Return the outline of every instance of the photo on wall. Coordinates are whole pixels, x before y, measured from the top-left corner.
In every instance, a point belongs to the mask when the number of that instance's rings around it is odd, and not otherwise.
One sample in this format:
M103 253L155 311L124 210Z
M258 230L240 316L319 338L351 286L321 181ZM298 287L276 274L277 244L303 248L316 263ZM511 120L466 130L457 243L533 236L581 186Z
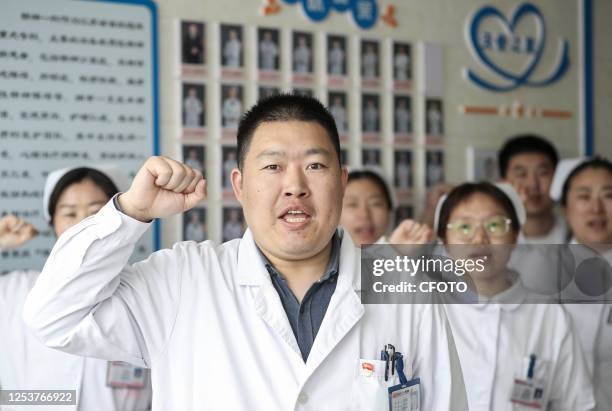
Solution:
M228 137L233 138L235 137L235 133L238 128L239 122L244 109L243 98L243 86L234 84L223 84L221 87L221 124L224 138Z
M398 225L403 221L407 219L413 219L414 217L414 211L413 206L409 205L400 205L395 208L394 218L395 218L394 222L394 226Z
M407 197L411 191L413 182L412 152L409 150L396 150L394 153L394 185L398 197Z
M314 69L314 48L313 33L296 31L292 33L292 64L293 82L296 83L308 84L313 83L314 79L313 75Z
M393 42L393 59L392 64L394 84L394 89L397 90L407 91L411 89L412 73L412 48L410 44L405 42Z
M201 145L183 145L182 148L183 163L188 166L205 174L205 147Z
M182 131L183 138L205 137L206 115L205 110L206 106L205 101L206 88L204 84L190 83L183 83L181 89L181 105Z
M396 95L394 98L394 137L396 142L401 143L410 143L412 139L413 122L412 121L412 105L410 96Z
M363 39L360 44L360 63L361 69L362 87L366 88L379 87L380 70L380 45L379 41Z
M279 87L278 87L259 86L261 87L258 87L258 100L264 99L272 96L280 94L281 91Z
M223 208L223 220L222 241L224 242L228 241L242 237L246 228L243 214L241 207L227 206Z
M348 140L349 134L348 126L349 122L348 119L347 96L346 92L328 92L328 109L334 119L340 140L344 142Z
M347 50L347 37L343 35L328 34L326 39L327 43L327 63L328 85L330 87L344 88L348 84L347 75L347 65L348 57Z
M381 154L381 150L377 148L362 148L362 167L381 173L382 167Z
M496 182L499 178L498 151L497 149L484 148L477 148L473 146L467 147L466 159L467 171L466 180L476 182L483 181Z
M444 129L443 118L444 120L443 104L442 100L437 98L428 98L425 102L425 114L426 136L428 143L440 143L444 133Z
M206 26L204 22L180 20L179 23L179 32L180 43L179 47L180 53L180 59L181 75L188 77L206 77Z
M426 153L426 168L425 172L426 187L428 190L432 188L436 185L445 181L444 164L444 152L439 150L427 150Z
M365 142L375 142L380 140L380 96L376 94L362 94L362 105L361 109L362 113L362 137Z
M258 40L257 45L257 61L259 73L259 79L262 81L276 81L280 80L280 31L277 29L265 27L267 28L258 28L257 35Z
M239 25L222 24L220 27L220 33L221 45L220 49L221 73L222 78L240 78L244 75L243 71L244 63L244 50L243 46L244 42L243 35L243 27Z
M183 241L190 241L201 242L207 240L206 213L206 208L197 207L189 210L183 213L183 236L182 234Z

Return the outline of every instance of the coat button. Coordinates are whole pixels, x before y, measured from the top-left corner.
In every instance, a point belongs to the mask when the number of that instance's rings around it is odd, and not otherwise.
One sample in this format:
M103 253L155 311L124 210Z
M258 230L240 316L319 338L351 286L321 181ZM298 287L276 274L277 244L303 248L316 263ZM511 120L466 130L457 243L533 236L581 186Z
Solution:
M301 404L306 404L308 400L308 396L307 394L302 392L302 393L299 394L298 398L298 402Z

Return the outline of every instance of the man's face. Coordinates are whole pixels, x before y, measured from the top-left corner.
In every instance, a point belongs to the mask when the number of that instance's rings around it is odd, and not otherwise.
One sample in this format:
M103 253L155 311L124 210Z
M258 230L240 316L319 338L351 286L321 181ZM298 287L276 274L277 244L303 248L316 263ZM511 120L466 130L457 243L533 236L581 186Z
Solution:
M521 153L513 156L509 161L506 172L506 179L517 190L523 201L528 216L535 216L552 211L553 204L549 195L549 191L555 171L552 161L546 155L539 153Z
M193 24L190 24L188 30L189 30L189 34L191 38L196 38L198 34L198 29L197 25Z
M234 169L232 173L232 185L236 196L243 208L245 219L252 231L255 241L265 254L286 261L297 261L313 257L325 249L338 225L341 213L342 199L347 180L347 170L340 167L335 150L325 129L316 122L291 121L262 123L255 131L241 171Z

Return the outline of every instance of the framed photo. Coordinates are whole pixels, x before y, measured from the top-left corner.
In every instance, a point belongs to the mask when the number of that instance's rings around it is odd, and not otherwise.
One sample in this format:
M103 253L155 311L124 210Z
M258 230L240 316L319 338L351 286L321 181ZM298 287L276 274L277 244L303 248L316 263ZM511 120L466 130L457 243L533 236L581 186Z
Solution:
M276 81L280 80L280 32L278 29L270 28L259 28L257 33L258 33L257 49L259 77L260 81Z
M221 121L223 137L226 138L228 137L233 138L238 128L239 122L243 112L243 86L234 84L223 84L221 87Z
M393 68L394 90L400 90L409 91L411 87L412 77L412 48L409 43L401 42L393 42L393 60L392 64Z
M439 150L427 150L426 153L426 188L430 189L437 184L445 181L444 164L444 152Z
M233 191L231 181L231 173L233 169L237 167L237 148L234 146L222 146L222 188L224 198L233 198Z
M182 136L185 138L204 137L205 135L206 108L205 99L206 88L204 84L190 83L183 83L181 89L181 99Z
M413 169L412 152L409 150L396 150L394 153L394 184L398 197L407 197L411 191L413 183Z
M478 148L471 146L467 148L466 163L468 167L467 168L466 177L468 181L476 181L474 182L485 181L494 182L499 180L498 149Z
M205 170L205 147L201 145L183 145L182 149L183 163L188 166L194 169L198 170L204 174Z
M339 136L341 141L348 141L349 133L348 127L349 123L348 118L347 95L345 92L328 92L328 109L335 121Z
M274 87L262 86L258 88L258 98L259 100L280 94L281 91L279 87Z
M293 83L309 84L313 83L314 79L313 73L314 71L314 50L313 33L297 31L292 33L292 65Z
M246 228L244 218L241 207L223 207L223 232L222 236L223 242L229 241L237 238L241 238Z
M362 126L363 140L369 142L375 142L380 140L380 97L376 94L362 94L362 105L361 109L362 113Z
M223 78L241 78L244 74L243 69L244 65L243 36L243 28L239 25L234 25L222 24L220 27L220 31L221 47L220 47L221 74Z
M381 153L380 149L374 148L362 148L362 164L363 168L368 168L372 169L377 170L381 168Z
M435 98L428 98L425 102L425 113L426 135L428 143L440 143L443 137L444 131L444 126L443 103L441 99Z
M183 241L190 241L201 242L207 240L206 213L206 208L192 208L183 214L183 236L182 234Z
M301 95L309 97L314 97L314 90L309 88L295 88L291 91L295 94Z
M375 40L370 40L362 39L360 45L360 59L362 86L366 88L379 87L380 69L380 43Z
M180 59L181 71L181 76L206 77L206 26L203 22L179 20L180 40L180 45L179 49L181 53Z
M346 87L347 83L347 55L347 40L346 36L329 34L327 37L327 65L328 83L329 87Z
M412 139L413 122L412 121L412 111L411 96L398 96L397 94L394 98L394 134L396 142L409 143Z

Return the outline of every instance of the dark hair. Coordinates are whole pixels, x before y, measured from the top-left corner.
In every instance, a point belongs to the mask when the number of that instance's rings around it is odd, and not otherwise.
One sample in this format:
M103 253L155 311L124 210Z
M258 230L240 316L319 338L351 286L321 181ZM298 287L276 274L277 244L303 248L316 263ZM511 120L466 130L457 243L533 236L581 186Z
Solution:
M382 192L385 200L389 209L392 210L393 206L392 200L389 188L383 177L376 173L372 171L368 170L357 170L351 171L348 175L348 182L365 179L370 181L377 185Z
M498 153L498 160L500 175L503 179L506 177L508 166L512 157L519 154L532 153L543 154L549 158L554 168L560 160L556 149L549 141L542 137L534 134L522 134L509 138Z
M237 133L237 159L238 167L242 170L247 152L256 129L263 123L281 121L299 121L316 122L325 129L336 152L340 165L340 143L335 121L327 109L316 98L297 94L290 94L284 93L261 99L242 116Z
M441 208L438 222L437 233L438 237L445 239L450 216L456 207L463 202L476 193L480 193L488 196L504 209L511 221L512 229L516 232L520 230L520 225L517 213L511 200L501 189L488 182L479 182L477 183L464 183L454 188L448 195Z
M55 186L49 198L48 211L51 218L51 225L53 225L53 219L58 200L64 191L73 184L89 179L106 194L109 199L115 195L119 190L111 179L105 174L95 169L84 167L71 170L61 177Z
M561 203L565 207L567 202L567 197L572 181L575 177L583 171L587 169L603 169L607 170L612 175L612 162L602 157L597 156L578 165L568 176L563 184L562 190Z

